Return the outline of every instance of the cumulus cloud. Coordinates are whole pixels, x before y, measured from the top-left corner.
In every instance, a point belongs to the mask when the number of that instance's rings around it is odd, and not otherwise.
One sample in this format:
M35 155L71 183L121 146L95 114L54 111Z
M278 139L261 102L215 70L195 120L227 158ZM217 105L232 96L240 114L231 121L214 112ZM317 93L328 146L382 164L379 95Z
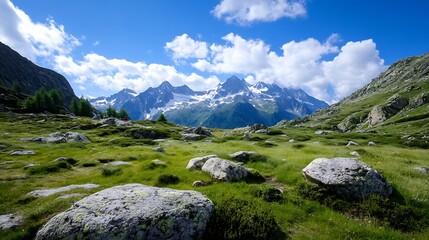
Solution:
M66 33L63 25L59 25L52 19L47 19L46 23L34 23L27 14L15 6L8 0L0 0L0 8L2 12L0 24L0 41L1 41L17 51L22 55L34 61L38 57L46 57L54 55L62 55L70 53L75 47L81 44L77 38L70 34Z
M194 73L188 75L178 72L174 67L160 64L148 64L141 62L132 62L122 59L109 59L103 56L93 53L84 56L83 61L75 61L71 56L57 56L55 59L55 68L74 78L76 83L80 86L87 87L94 87L112 91L118 91L124 88L129 88L139 92L143 91L150 87L155 87L159 85L164 81L168 81L173 85L177 86L186 84L193 89L198 90L204 90L208 87L214 87L219 83L219 79L215 76L206 78Z
M237 23L241 25L245 25L254 22L272 22L284 17L293 18L306 15L305 0L248 0L244 1L230 0L223 0L211 11L217 18L222 19L229 23Z
M173 54L173 59L175 60L191 58L204 58L207 56L208 50L207 44L205 42L197 41L189 37L188 34L183 34L183 35L175 37L175 39L170 42L166 42L165 48Z
M247 40L235 34L230 33L223 38L225 45L211 44L209 57L198 59L192 66L201 71L211 72L219 74L239 74L244 75L246 79L252 82L261 81L269 83L275 83L283 87L302 88L314 96L331 103L338 101L362 87L385 70L384 60L380 58L376 45L372 39L354 42L349 42L340 48L336 45L341 37L337 34L331 35L324 43L313 38L309 38L301 41L293 41L286 43L282 46L282 53L278 54L271 50L269 45L261 40ZM326 60L333 56L333 60Z

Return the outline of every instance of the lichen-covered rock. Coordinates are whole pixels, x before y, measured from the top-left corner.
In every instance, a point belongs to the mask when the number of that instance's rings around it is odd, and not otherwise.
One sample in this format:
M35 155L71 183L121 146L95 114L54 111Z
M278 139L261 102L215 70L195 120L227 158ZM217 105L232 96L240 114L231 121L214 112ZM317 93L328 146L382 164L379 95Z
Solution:
M188 165L187 164L186 169L190 169L201 170L202 167L207 160L211 158L216 158L219 156L215 155L209 155L207 156L199 157L189 160Z
M35 155L36 153L32 150L15 150L13 151L8 155L13 156L31 155Z
M181 137L182 135L181 140L186 141L196 141L201 140L207 137L204 135L197 134L191 133L183 133L182 132Z
M410 107L412 108L416 108L421 106L427 103L429 103L429 92L424 92L416 96L410 100Z
M378 125L382 123L389 118L393 116L399 112L406 106L410 103L409 102L407 98L400 97L397 93L390 98L388 100L386 105L384 106L378 105L373 108L369 114L368 117L369 126L374 126Z
M109 188L86 197L77 202L68 210L53 217L37 234L36 239L135 239L201 239L213 210L213 203L201 193L193 191L182 191L164 188L151 187L139 184L128 184Z
M349 141L347 145L346 144L347 147L354 146L358 146L359 144L353 141Z
M209 173L213 178L222 181L230 182L233 181L238 181L244 179L248 174L248 170L241 166L240 164L219 158L211 158L206 161L202 167L202 171Z
M250 151L239 151L229 155L234 159L234 160L242 162L248 162L251 156L256 154L256 152Z
M196 128L191 128L184 131L184 133L189 134L195 134L209 137L213 136L209 129L208 129L201 127L194 127Z
M5 215L0 215L0 229L2 230L6 230L14 228L19 226L23 223L23 219L21 215L13 214L3 214Z
M362 120L355 115L357 114L353 114L348 116L340 122L337 126L338 129L342 132L346 132L351 130L355 128L356 128L357 124L359 124L361 121Z
M28 141L42 143L56 143L75 142L88 143L90 142L87 137L80 133L76 132L68 132L64 134L63 134L59 132L55 132L51 134L50 135L46 137L26 138L20 140L23 141Z
M100 187L98 186L100 185L89 183L88 184L74 185L70 185L63 187L47 189L38 190L34 190L26 194L29 196L36 197L45 197L53 195L57 193L68 191L75 189L81 188L84 189L92 189Z
M325 158L317 158L302 170L304 177L309 181L325 187L341 197L349 199L366 199L372 194L378 194L388 196L392 193L392 188L382 175L367 164L352 158L335 158L331 159Z
M153 148L153 150L158 152L165 153L165 149L161 147L158 146L158 147Z
M375 142L371 141L369 143L368 141L368 146L376 146L377 144Z

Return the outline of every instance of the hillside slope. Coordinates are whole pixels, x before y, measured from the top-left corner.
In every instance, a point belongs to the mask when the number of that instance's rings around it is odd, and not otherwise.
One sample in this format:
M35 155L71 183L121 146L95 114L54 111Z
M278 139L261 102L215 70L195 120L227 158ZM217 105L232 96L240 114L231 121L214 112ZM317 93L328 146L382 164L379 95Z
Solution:
M429 53L415 57L411 57L397 62L391 66L382 74L364 87L338 103L333 105L326 109L320 110L309 117L293 122L293 124L336 130L344 132L356 130L361 130L391 128L397 131L407 133L407 126L412 124L414 130L425 133L429 130L429 63Z
M6 45L0 42L0 87L5 90L2 92L12 91L17 92L19 96L21 94L32 96L43 86L46 90L56 89L60 91L64 94L66 107L70 103L73 97L76 97L73 90L65 77L52 70L40 67L36 65Z

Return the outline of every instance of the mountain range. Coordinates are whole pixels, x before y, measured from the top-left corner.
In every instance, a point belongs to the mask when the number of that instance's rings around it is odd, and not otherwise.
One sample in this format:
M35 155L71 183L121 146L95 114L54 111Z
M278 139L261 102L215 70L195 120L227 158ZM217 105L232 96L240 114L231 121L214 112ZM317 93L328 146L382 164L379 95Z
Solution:
M116 109L125 109L132 119L154 119L162 113L172 122L190 126L202 126L220 128L231 128L240 127L257 123L261 123L272 126L281 120L298 118L310 114L319 109L329 107L326 103L310 96L300 89L294 89L282 88L277 85L259 82L254 85L249 84L244 80L233 76L209 91L195 91L186 86L175 87L166 81L156 88L150 88L139 94L129 89L125 89L109 97L92 98L91 102L96 109L104 110L110 105Z

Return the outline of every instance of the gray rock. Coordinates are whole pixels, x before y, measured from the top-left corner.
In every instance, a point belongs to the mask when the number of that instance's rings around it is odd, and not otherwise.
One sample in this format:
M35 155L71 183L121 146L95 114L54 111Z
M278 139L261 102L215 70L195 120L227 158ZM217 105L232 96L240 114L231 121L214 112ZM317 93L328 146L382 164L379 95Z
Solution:
M323 158L317 158L302 170L304 177L309 181L328 188L341 197L349 199L366 199L372 194L378 194L388 196L392 193L392 188L382 175L367 164L352 158L335 158L331 159Z
M32 150L15 150L13 151L8 155L13 156L29 155L35 155L36 153Z
M268 129L259 129L261 130L256 130L255 133L260 134L267 134L268 133Z
M423 174L428 174L429 172L429 167L425 167L417 166L419 167L414 167L415 170Z
M296 140L295 139L291 139L287 142L292 143L296 142Z
M96 184L87 183L89 184L75 185L71 185L63 187L57 188L46 189L40 190L34 190L26 194L29 196L36 197L45 197L53 195L57 193L68 191L79 188L88 189L92 189L97 188L100 186Z
M209 137L213 136L211 132L207 129L202 127L194 127L196 128L191 128L187 130L184 131L185 134L195 134Z
M347 132L355 128L362 120L355 115L357 114L353 114L348 116L340 122L337 126L338 129L342 132Z
M384 106L378 105L373 107L373 108L369 114L368 117L369 126L374 126L378 125L382 123L386 120L395 115L399 112L406 106L409 104L408 99L401 97L397 94L396 94L389 98L386 105Z
M153 150L158 152L165 153L165 149L161 147L156 147L154 148L153 149Z
M357 151L353 151L349 153L351 154L350 155L357 157L360 157L360 155Z
M125 165L132 165L132 163L123 161L114 161L104 164L107 165L118 166Z
M347 145L346 144L347 147L354 146L358 146L359 144L353 141L349 141Z
M32 167L38 166L40 164L35 164L32 163L28 164L22 168L25 170Z
M209 155L207 156L199 157L191 159L188 163L186 167L186 169L190 169L201 170L202 167L207 160L211 158L216 158L219 156L215 155Z
M416 96L410 100L410 107L412 108L416 108L421 106L427 103L429 103L429 92L424 92Z
M204 135L189 133L183 133L181 139L184 141L196 141L201 140L207 137Z
M42 143L59 143L72 142L76 142L89 143L90 142L87 137L86 138L83 134L76 132L68 132L64 134L63 134L59 132L55 132L51 134L50 135L46 137L26 138L20 140L23 141L28 141Z
M213 211L213 203L201 193L193 191L182 191L165 188L151 187L139 184L128 184L109 188L86 197L77 202L68 210L53 217L36 235L36 240L47 239L143 239L201 239Z
M158 159L154 159L156 160L152 160L151 163L152 165L159 166L167 166L167 164L165 162Z
M103 124L112 125L116 125L116 121L117 119L112 117L108 117L110 118L102 119L100 120L100 124L105 125Z
M78 161L72 158L64 157L60 157L54 160L55 161L59 162L60 161L65 162L71 165L75 165L79 162Z
M78 193L75 193L71 194L65 194L58 197L57 199L66 199L75 197L79 197L83 195L83 194Z
M376 146L377 144L375 142L371 141L369 143L368 141L368 146Z
M207 183L201 180L196 180L198 181L194 181L192 185L192 187L203 187L208 185Z
M243 180L241 179L245 178L248 174L248 170L236 163L226 160L219 158L211 158L206 161L202 167L202 171L209 173L214 179L227 182Z
M248 161L250 161L249 160L251 156L256 154L256 152L250 151L241 151L228 155L230 156L235 160L237 161L244 162L244 163Z
M3 214L5 215L0 215L0 229L2 230L6 230L15 228L23 224L23 219L21 215L13 214Z
M326 135L332 132L333 131L320 130L318 130L314 132L314 134L319 135Z

